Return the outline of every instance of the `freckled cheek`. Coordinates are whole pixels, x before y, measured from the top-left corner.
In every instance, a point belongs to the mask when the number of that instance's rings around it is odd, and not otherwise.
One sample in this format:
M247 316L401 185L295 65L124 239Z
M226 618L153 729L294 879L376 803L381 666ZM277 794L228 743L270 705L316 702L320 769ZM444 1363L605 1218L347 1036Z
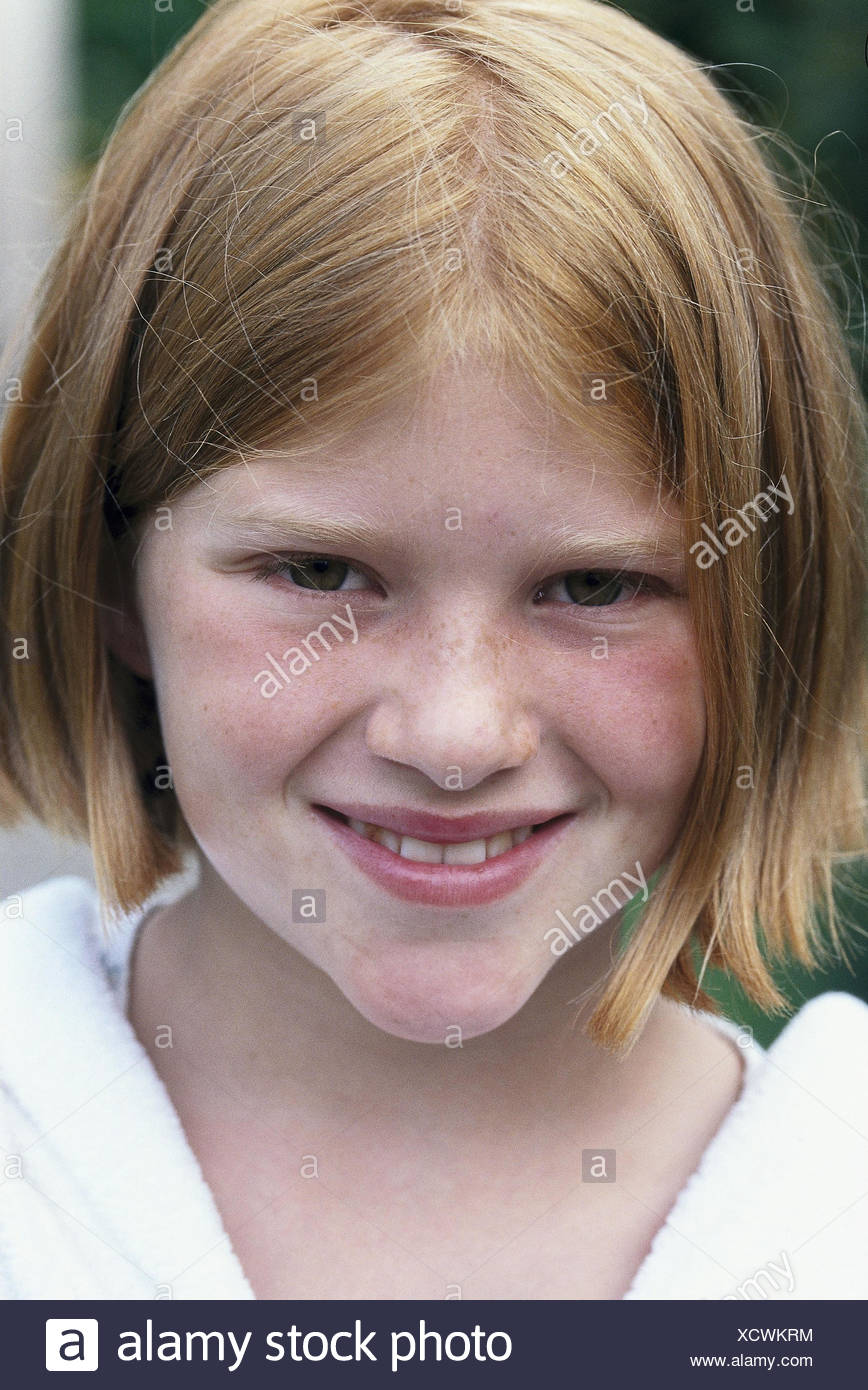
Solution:
M164 627L153 650L160 717L170 762L177 767L176 786L233 785L239 795L245 784L277 782L351 714L365 658L361 643L334 644L330 652L314 642L313 649L318 654L307 669L293 675L282 655L299 644L322 619L275 623L244 612L240 604L229 605L223 597L216 597L187 609L175 606L170 630ZM283 669L286 681L269 659L269 654ZM269 682L254 679L262 672L269 673Z
M629 798L657 797L662 793L682 794L687 791L697 771L705 738L705 701L698 660L691 640L676 638L632 645L611 643L608 658L596 660L586 655L574 664L571 681L560 680L562 712L559 722L565 739L613 793Z

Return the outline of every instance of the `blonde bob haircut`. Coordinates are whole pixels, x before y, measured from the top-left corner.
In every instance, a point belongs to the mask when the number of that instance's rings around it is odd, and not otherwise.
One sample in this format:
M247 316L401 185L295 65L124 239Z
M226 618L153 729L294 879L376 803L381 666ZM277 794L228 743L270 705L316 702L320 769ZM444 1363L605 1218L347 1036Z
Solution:
M115 657L103 635L107 577L166 501L253 452L351 430L443 363L476 358L518 373L567 422L625 444L682 512L690 597L707 701L707 741L681 829L637 926L622 942L586 1031L613 1051L630 1046L658 994L714 1010L702 980L708 966L724 968L766 1012L788 1007L770 972L788 957L812 968L844 943L832 895L834 865L864 850L863 743L865 704L865 414L844 329L841 266L822 274L810 200L762 149L767 141L695 61L615 8L586 0L216 0L124 109L42 284L2 436L0 814L8 826L30 813L56 832L90 841L105 923L143 903L194 843L174 792L158 774L164 760L153 687ZM704 566L701 545L775 485L792 496ZM616 385L616 408L588 402L588 377Z

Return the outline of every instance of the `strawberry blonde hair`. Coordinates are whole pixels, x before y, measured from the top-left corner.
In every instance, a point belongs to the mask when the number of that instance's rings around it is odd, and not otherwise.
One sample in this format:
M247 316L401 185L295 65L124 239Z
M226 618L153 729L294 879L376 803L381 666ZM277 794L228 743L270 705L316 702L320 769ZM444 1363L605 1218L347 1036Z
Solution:
M350 431L441 362L471 353L519 370L563 419L626 444L683 512L685 547L696 546L759 494L785 479L793 500L708 567L688 563L689 591L707 701L707 739L681 833L587 1025L590 1037L613 1050L630 1045L658 993L713 1009L701 981L708 965L728 970L762 1009L785 1007L768 966L789 957L814 965L840 937L832 897L833 863L862 849L865 620L864 411L841 322L840 277L825 283L804 213L751 127L694 60L615 8L587 0L216 0L124 110L43 281L3 431L0 479L0 823L11 825L30 812L58 834L87 837L106 915L139 906L193 842L174 792L158 779L162 747L153 687L117 660L102 635L108 575L129 560L128 542L166 500L272 441ZM617 409L589 406L584 383L596 375L617 385Z

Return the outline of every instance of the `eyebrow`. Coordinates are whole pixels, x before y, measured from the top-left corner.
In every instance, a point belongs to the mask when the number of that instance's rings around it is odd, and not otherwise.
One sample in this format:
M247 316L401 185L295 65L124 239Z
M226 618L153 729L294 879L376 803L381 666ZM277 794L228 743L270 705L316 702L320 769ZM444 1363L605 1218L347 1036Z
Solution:
M279 508L259 505L237 513L213 518L207 529L238 543L278 548L286 545L293 535L315 544L346 546L358 545L370 549L382 548L387 538L383 530L361 517L353 515L338 517L298 509L288 512ZM681 532L670 525L662 532L628 532L621 530L588 530L577 527L561 528L539 539L540 561L555 566L561 563L604 559L618 564L659 565L676 568L684 562Z
M239 543L278 546L285 544L289 535L299 535L310 541L327 545L360 545L373 548L383 540L382 531L359 516L337 517L300 510L286 512L277 507L265 507L261 505L227 516L212 518L208 528Z
M682 566L684 562L683 546L680 529L674 530L670 527L660 532L629 532L613 529L609 531L591 531L575 527L561 530L542 543L546 560L554 565L571 561L603 558L625 565L659 565L673 568Z

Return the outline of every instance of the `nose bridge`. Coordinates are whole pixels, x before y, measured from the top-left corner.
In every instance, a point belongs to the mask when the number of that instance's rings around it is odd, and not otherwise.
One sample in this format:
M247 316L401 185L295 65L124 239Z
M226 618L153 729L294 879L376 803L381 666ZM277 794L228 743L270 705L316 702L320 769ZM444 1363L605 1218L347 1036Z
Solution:
M533 716L528 707L528 673L522 670L516 641L498 622L498 616L468 596L420 620L415 630L410 626L400 639L401 655L385 701L369 725L369 743L375 753L418 767L441 786L450 769L461 768L464 787L470 785L500 769L519 766L533 756L538 744Z
M505 633L496 631L494 616L469 602L454 607L450 613L430 622L425 636L424 645L427 660L445 683L453 681L459 688L463 685L471 692L480 688L502 689L505 684Z
M517 657L516 639L506 630L506 618L472 595L466 594L420 624L418 646L413 641L413 658L426 676L415 688L419 701L459 705L468 719L477 711L490 723L498 711L505 713L521 701L524 682Z

